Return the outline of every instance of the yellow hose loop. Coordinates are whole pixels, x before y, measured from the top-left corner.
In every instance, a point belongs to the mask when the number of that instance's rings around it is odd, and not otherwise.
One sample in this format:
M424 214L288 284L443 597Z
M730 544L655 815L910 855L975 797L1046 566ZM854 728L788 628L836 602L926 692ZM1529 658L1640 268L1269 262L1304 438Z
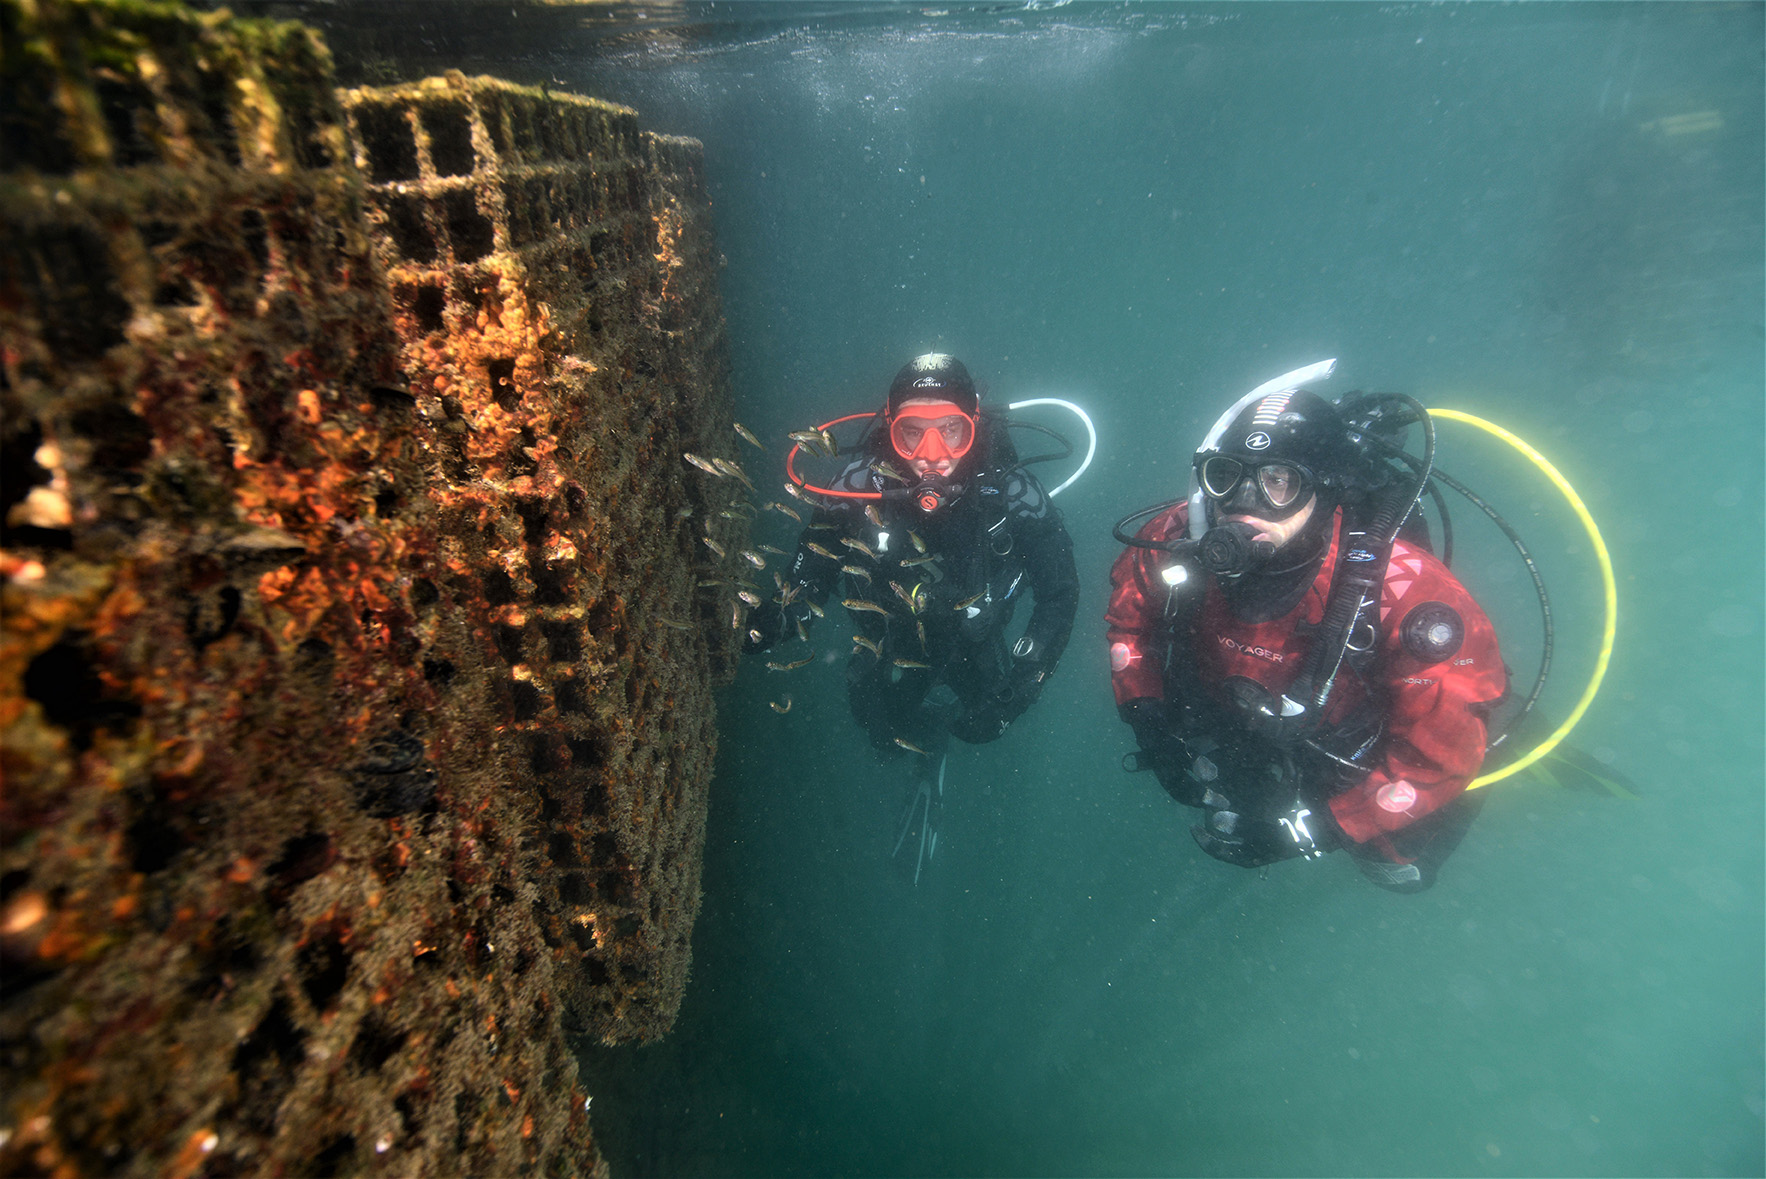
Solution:
M1562 493L1586 530L1600 565L1605 595L1605 620L1601 647L1594 671L1578 703L1562 724L1539 745L1523 757L1497 771L1474 779L1466 789L1473 789L1499 781L1523 769L1546 755L1561 742L1579 721L1590 705L1606 673L1615 641L1617 616L1617 591L1610 555L1598 528L1584 503L1562 474L1534 448L1504 428L1468 413L1446 409L1429 409L1430 417L1461 422L1477 427L1504 441L1531 460Z

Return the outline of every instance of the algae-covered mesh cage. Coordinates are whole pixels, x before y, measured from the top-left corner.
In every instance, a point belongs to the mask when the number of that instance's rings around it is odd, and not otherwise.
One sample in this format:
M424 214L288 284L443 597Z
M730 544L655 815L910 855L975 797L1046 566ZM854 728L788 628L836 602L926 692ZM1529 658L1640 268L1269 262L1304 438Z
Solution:
M326 45L305 26L192 14L171 3L0 0L0 480L0 736L1 1174L603 1173L569 1039L651 1040L672 1025L686 979L715 732L711 691L738 657L730 605L699 583L718 572L704 534L737 553L747 532L724 481L687 476L681 452L728 453L732 430L715 253L698 143L643 133L629 108L457 74L393 88L337 91Z

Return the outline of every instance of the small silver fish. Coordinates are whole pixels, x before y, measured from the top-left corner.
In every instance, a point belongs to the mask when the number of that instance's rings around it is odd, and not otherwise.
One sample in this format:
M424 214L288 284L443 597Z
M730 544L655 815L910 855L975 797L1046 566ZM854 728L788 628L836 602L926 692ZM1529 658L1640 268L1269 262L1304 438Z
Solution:
M838 453L838 444L830 432L820 429L807 429L791 432L788 437L804 449L821 457L830 458L836 457Z
M851 598L842 600L842 605L851 612L871 612L886 616L890 613L888 609L876 603L861 599Z
M702 542L719 558L724 558L726 555L726 551L720 543L708 536L701 538Z
M886 478L902 483L910 482L907 476L896 467L884 460L873 460L867 464L872 470Z
M877 553L863 542L850 537L843 536L839 540L849 548L861 553L873 560L877 560Z
M780 701L769 702L773 711L780 714L785 714L790 712L793 702L790 694L785 694Z
M861 578L868 583L871 581L872 577L871 573L860 566L849 564L843 564L841 567L842 571L850 575Z
M743 470L735 461L719 458L715 458L710 461L721 471L725 474L736 478L745 485L752 489L753 485Z
M783 556L788 554L783 550L767 544L760 544L756 546L758 551L766 554Z
M922 554L926 554L928 550L927 546L923 540L917 533L912 530L908 530L908 536L910 541L918 553Z
M731 625L733 630L740 630L743 619L740 603L732 602L731 619Z
M924 591L917 586L915 591L909 591L899 583L893 580L888 583L890 587L904 603L912 614L918 614L922 610L924 599Z
M841 559L828 549L821 545L815 542L806 542L805 546L812 552L830 560L838 561Z
M802 520L800 513L788 506L775 501L771 501L764 507L782 513L800 524Z
M660 626L670 629L680 631L692 631L697 628L692 624L664 617L657 620Z
M722 478L727 474L710 461L690 452L683 452L683 458L693 466L716 477Z
M761 600L759 596L747 590L739 591L737 596L740 601L751 608L758 608L761 604Z
M894 739L894 743L907 751L924 756L930 756L927 751L920 747L901 738L898 737Z
M805 666L814 661L816 657L816 653L812 651L808 656L791 662L768 662L766 666L771 671L784 672L794 670Z
M741 438L764 452L766 448L754 434L739 422L733 423L735 431Z
M903 568L915 568L937 563L938 557L928 555L899 561L899 565Z
M694 512L693 506L689 505L678 509L675 513L675 519L680 520L690 518Z
M820 619L825 617L825 612L822 607L811 601L806 601L805 603L814 617Z
M806 623L800 618L796 624L796 631L800 640L807 643L809 633Z
M957 612L963 611L977 602L985 596L987 591L983 590L955 604L953 610Z
M864 513L868 520L876 527L880 529L884 528L884 524L880 515L875 505L867 503L864 508Z
M894 666L904 669L928 669L930 665L924 662L906 659L895 659Z
M763 634L757 629L750 629L748 633L749 640L757 645L763 641Z
M880 657L880 648L877 643L862 635L853 635L853 641L856 649L861 648L868 650L875 656Z

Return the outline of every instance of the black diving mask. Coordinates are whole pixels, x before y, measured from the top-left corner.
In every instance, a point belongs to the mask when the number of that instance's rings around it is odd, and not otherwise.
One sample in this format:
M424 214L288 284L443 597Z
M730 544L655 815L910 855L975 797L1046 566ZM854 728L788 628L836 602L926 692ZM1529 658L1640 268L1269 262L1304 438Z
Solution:
M1229 455L1213 454L1198 462L1197 469L1200 486L1220 514L1237 513L1274 521L1288 518L1303 508L1309 499L1314 480L1305 468L1292 463L1276 461L1253 463Z

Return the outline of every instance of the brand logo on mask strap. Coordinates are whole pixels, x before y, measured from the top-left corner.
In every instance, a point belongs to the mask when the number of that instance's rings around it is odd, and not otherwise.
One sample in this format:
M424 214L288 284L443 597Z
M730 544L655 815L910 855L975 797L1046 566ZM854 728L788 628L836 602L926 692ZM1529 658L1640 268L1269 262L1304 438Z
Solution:
M1375 554L1363 549L1352 549L1346 555L1345 559L1354 562L1370 562L1376 559Z
M934 376L928 376L917 379L913 383L913 387L918 388L932 388L941 387L943 383L941 378Z
M1255 451L1260 451L1268 448L1271 444L1271 437L1263 431L1257 431L1247 437L1244 444L1247 449Z

